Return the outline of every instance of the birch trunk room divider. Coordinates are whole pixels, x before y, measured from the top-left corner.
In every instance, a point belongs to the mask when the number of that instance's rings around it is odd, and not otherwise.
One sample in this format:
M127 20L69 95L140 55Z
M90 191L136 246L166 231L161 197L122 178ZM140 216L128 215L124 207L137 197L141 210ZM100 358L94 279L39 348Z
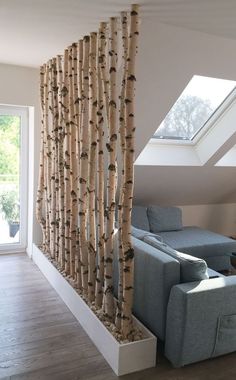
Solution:
M135 62L139 32L138 5L132 5L131 13L122 12L120 18L110 18L109 23L101 22L98 33L94 32L65 49L64 55L51 59L40 68L40 90L42 118L40 164L36 214L43 233L43 250L54 262L59 270L66 276L88 304L92 307L102 320L111 323L121 339L133 341L134 335L132 320L134 254L131 239L131 216L133 193L134 136L135 132L134 113L135 73ZM119 275L118 298L114 298L113 267L114 253L119 261ZM122 64L118 66L118 54L122 55ZM121 168L118 167L117 155L121 156Z

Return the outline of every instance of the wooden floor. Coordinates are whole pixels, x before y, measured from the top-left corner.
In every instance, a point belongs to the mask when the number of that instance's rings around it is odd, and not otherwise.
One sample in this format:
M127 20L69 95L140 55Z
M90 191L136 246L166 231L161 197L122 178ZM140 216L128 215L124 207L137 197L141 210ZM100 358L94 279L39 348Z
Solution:
M23 254L15 255L0 255L0 379L26 380L113 380L117 378L107 364L68 309L30 259ZM180 369L173 369L164 357L160 356L158 366L152 369L122 377L122 380L226 380L236 379L236 353L216 359L196 364Z

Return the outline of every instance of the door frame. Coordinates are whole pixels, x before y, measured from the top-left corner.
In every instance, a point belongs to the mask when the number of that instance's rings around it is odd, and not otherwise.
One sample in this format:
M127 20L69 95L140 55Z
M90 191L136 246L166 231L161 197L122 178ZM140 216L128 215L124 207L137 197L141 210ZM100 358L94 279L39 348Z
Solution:
M28 228L27 224L28 206L28 169L29 147L28 141L29 139L29 108L24 106L4 105L0 103L0 115L5 115L20 116L21 120L20 139L20 174L19 178L20 206L20 222L19 241L18 243L0 244L0 254L14 253L23 252L26 250L27 242L27 234Z

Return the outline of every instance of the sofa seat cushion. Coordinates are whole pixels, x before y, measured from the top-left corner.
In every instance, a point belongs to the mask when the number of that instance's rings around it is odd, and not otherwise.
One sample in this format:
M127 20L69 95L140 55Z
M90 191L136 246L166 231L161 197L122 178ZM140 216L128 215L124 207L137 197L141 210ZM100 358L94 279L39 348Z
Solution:
M234 252L236 252L236 241L224 236L207 230L196 227L184 227L181 231L163 232L158 233L163 239L164 242L170 246L175 249L194 256L197 257L206 259L212 257L230 255Z
M153 206L149 206L147 210L147 213L151 232L158 233L162 231L178 231L182 229L182 212L180 208L176 207L167 207Z
M148 222L147 212L147 208L143 206L136 206L134 205L132 209L132 211L131 224L135 227L142 230L149 231L150 231L149 220Z
M207 271L209 278L210 279L222 277L222 278L226 277L224 275L208 267L207 270Z
M151 245L156 248L169 255L175 259L180 262L180 276L181 282L185 282L200 281L209 278L207 270L207 263L203 260L189 255L175 250L164 243L158 240L152 236L144 236L144 242Z
M213 269L218 272L220 271L227 270L232 270L231 257L232 256L225 255L224 256L206 257L205 259L207 263L208 267L209 267L212 269Z

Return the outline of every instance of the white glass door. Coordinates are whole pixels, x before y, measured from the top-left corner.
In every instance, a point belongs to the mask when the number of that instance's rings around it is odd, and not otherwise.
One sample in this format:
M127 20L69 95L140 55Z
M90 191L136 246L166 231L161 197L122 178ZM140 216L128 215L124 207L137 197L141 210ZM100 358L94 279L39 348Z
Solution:
M22 251L26 248L27 214L27 189L28 167L28 109L25 107L8 106L0 105L0 253L4 253Z

